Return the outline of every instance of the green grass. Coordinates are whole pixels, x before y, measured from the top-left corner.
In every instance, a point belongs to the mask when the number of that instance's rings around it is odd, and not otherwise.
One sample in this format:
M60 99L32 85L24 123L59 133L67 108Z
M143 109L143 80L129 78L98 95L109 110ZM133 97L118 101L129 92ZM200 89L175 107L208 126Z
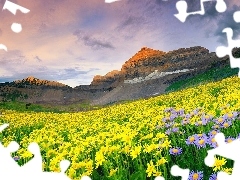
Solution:
M238 68L232 69L231 69L228 64L227 66L221 68L215 69L217 68L212 68L204 73L197 75L194 77L178 81L173 83L168 87L166 88L165 92L172 92L182 90L186 88L193 87L198 86L196 85L206 84L210 82L220 81L221 80L231 76L237 75L239 70Z
M125 100L113 102L111 102L105 105L101 105L91 106L89 102L76 103L68 105L44 105L32 104L27 110L25 107L25 103L14 101L4 102L0 102L0 110L2 109L6 109L20 111L25 111L46 112L54 112L58 113L63 112L70 112L89 111L99 109L105 107L111 106L117 104L121 104L130 103L136 100ZM228 64L227 66L220 68L213 68L206 72L195 76L191 78L180 80L171 84L171 85L166 88L165 93L167 93L182 90L190 87L194 87L202 84L206 84L210 82L215 82L234 75L237 75L238 71L238 68L232 69L231 69ZM147 99L149 98L144 98Z
M64 112L56 108L52 107L45 107L41 105L33 104L32 104L27 108L29 109L26 109L26 103L22 102L12 101L8 102L0 102L0 111L3 110L14 110L20 112L34 111L35 112L53 112L57 113Z
M29 111L38 112L50 112L59 113L70 112L89 111L99 109L103 107L104 106L91 106L88 102L80 103L76 103L68 105L56 105L44 104L46 105L40 104L31 104L26 110L26 103L22 102L14 101L10 101L6 102L0 102L0 111L7 110L14 110L20 112L31 112Z
M98 107L97 105L93 106L90 105L90 102L86 102L88 101L80 103L75 103L67 105L56 105L58 106L47 105L44 107L51 108L53 107L58 109L62 111L72 112L87 111L94 110L104 107L99 105Z

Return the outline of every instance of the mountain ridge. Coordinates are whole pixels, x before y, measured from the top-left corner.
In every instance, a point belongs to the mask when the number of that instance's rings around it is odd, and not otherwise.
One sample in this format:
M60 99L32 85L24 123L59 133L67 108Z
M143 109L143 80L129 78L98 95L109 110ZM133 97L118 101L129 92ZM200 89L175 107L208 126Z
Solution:
M215 52L209 52L209 50L200 46L193 46L195 47L184 48L180 48L176 50L165 52L159 50L155 50L147 47L143 47L123 64L121 70L113 70L102 76L100 75L95 75L90 85L80 85L73 88L67 85L55 81L41 80L31 76L21 80L17 80L11 83L0 83L0 99L6 99L7 94L12 93L16 97L20 94L25 94L22 96L28 98L20 98L21 101L35 103L42 103L65 104L84 101L87 100L94 104L106 104L113 101L128 100L147 97L153 94L162 94L169 85L174 82L191 77L204 72L211 68L225 66L230 63L228 56L222 58L218 58ZM234 52L239 54L240 49L236 49Z

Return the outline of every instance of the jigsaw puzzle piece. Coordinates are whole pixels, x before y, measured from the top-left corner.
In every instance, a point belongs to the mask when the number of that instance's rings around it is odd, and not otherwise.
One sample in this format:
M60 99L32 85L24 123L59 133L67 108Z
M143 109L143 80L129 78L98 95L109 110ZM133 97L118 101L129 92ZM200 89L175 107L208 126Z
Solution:
M4 124L0 126L0 132L1 132L9 126L9 124Z
M26 163L25 165L21 166L21 171L26 172L42 173L42 158L39 146L37 143L33 142L28 146L28 151L30 151L34 156L31 160Z
M240 179L238 177L237 179L232 177L232 175L230 175L225 172L219 172L217 175L217 180L236 180Z
M19 175L21 171L20 172L20 167L14 159L12 158L11 153L12 152L17 151L17 147L20 146L15 142L11 142L9 146L8 147L4 147L1 143L0 146L0 162L4 162L5 163L0 163L0 179L15 179L20 176Z
M70 166L70 162L66 160L64 160L60 162L60 166L61 172L46 172L40 171L38 170L39 166L38 168L37 166L35 171L30 171L33 169L28 169L28 173L25 168L24 172L21 168L21 170L18 174L19 177L22 177L19 179L30 180L34 180L32 179L41 180L71 180L65 173L65 172L68 168Z
M238 138L230 143L226 143L225 141L225 137L223 133L218 133L215 137L215 139L218 145L219 146L214 149L208 150L208 154L204 161L207 166L211 167L214 165L215 159L214 160L215 155L218 155L234 161L234 163L231 177L232 179L239 178L240 176L240 170L239 172L240 166L240 160L239 156L240 142ZM220 173L220 177L221 175L224 180L223 176L224 177L227 175L222 175ZM230 177L229 174L228 176Z
M158 176L153 180L165 180L163 177L159 176Z
M238 23L240 23L240 11L236 11L233 15L234 21Z
M190 171L189 169L183 169L176 165L173 165L171 169L171 174L174 176L181 176L182 178L182 180L188 180L189 175Z
M11 27L12 31L16 33L18 33L22 31L22 25L17 23L13 23Z
M81 180L92 180L89 176L83 176L81 179ZM162 179L158 179L158 180L162 180ZM164 179L163 179L164 180Z
M228 55L230 60L230 64L231 68L238 68L236 67L240 68L240 62L238 58L234 58L232 52L233 49L239 47L240 47L240 40L235 40L231 39L233 38L233 30L230 28L224 28L222 32L226 33L228 42L228 47L225 47L225 48L221 46L216 49L217 56L221 58L222 57L224 56L222 55ZM238 76L240 77L240 72L239 70Z
M187 12L187 5L186 1L178 1L176 4L176 9L178 10L178 14L173 15L181 21L181 22L185 22L186 19L189 14Z
M189 175L190 171L189 169L183 169L176 165L173 165L171 169L171 174L174 176L181 176L182 178L182 180L188 180ZM159 176L154 179L156 180L165 180L163 177Z
M9 162L7 163L0 163L0 171L3 172L11 172L16 171L20 168L19 166L13 158L12 159L11 152L14 152L18 150L15 145L17 144L18 145L16 142L13 142L9 145L10 147L11 148L5 147L1 144L0 145L0 162ZM16 147L13 147L14 146Z
M228 48L224 46L220 46L216 48L216 55L220 58L225 57L223 56L229 55L225 52L229 49Z
M225 12L227 8L226 4L224 0L217 0L216 7L215 5L216 10L220 13Z
M16 15L16 11L19 10L23 13L27 13L31 11L30 10L25 8L21 6L11 2L7 0L6 1L3 7L3 10L7 9L8 10L13 14Z
M0 49L2 49L6 51L7 51L7 47L3 44L0 44Z
M7 163L0 163L0 171L6 173L11 173L13 171L17 171L19 168L19 166L12 157L11 154L11 153L16 152L19 148L19 144L17 142L13 141L6 147L4 147L1 142L0 145L0 162L9 162ZM4 124L0 126L0 132L7 128L8 126L8 124Z
M192 12L188 13L187 10L188 5L187 5L186 1L182 0L181 0L176 3L176 9L178 10L178 14L173 15L181 21L181 22L185 22L186 18L190 15L194 15L197 14L201 15L205 14L205 11L203 3L207 1L214 1L212 0L200 0L201 7L200 11ZM216 0L217 2L215 8L219 13L225 12L227 8L226 4L224 0Z
M48 180L56 180L54 179L59 180L72 180L66 175L61 173L53 172L43 172L37 176L41 177L41 179ZM31 178L34 179L36 178Z

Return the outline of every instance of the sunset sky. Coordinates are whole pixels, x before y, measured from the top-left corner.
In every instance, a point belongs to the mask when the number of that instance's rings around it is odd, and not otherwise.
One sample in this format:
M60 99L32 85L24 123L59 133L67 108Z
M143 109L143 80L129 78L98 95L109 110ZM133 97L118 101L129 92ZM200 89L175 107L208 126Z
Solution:
M202 16L198 15L188 17L185 23L181 22L173 15L177 13L176 6L176 0L123 0L111 3L105 3L104 0L12 0L10 1L31 10L28 14L21 13L19 10L15 16L7 10L3 10L0 14L0 44L5 44L9 51L0 50L0 82L19 80L31 76L41 79L52 80L58 81L73 87L80 85L85 85L90 84L94 75L104 75L110 71L115 70L120 70L122 65L132 56L144 46L154 49L165 51L175 50L179 48L185 48L195 46L202 46L208 48L211 52L215 52L216 47L220 45L227 45L226 35L221 32L226 27L231 27L234 31L234 38L238 38L240 34L240 24L235 23L233 19L233 12L240 10L240 0L226 0L228 10L223 13L218 13L215 9L216 1L205 3L206 14ZM188 0L189 12L200 10L200 0ZM22 24L23 30L19 33L15 33L10 29L13 22ZM3 7L5 0L0 0L0 7Z

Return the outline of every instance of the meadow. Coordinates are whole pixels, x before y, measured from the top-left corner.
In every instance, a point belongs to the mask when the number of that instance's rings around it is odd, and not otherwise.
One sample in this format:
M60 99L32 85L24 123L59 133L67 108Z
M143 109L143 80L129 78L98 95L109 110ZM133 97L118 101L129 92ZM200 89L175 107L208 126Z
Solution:
M12 141L17 141L22 148L12 155L19 165L22 165L32 158L32 154L27 151L28 144L32 142L37 142L40 146L43 159L43 167L45 171L60 171L59 164L61 160L66 159L71 160L71 165L66 174L73 180L79 179L83 175L88 175L94 180L138 180L153 179L157 176L162 176L167 180L177 180L182 178L171 176L170 171L171 167L175 164L183 168L188 168L191 172L189 178L191 180L215 180L217 171L223 171L231 173L233 165L233 161L216 156L215 166L209 167L204 164L204 159L207 155L207 150L216 148L217 144L214 137L217 132L224 132L227 144L239 137L240 131L240 124L239 120L240 104L239 100L240 92L240 78L233 76L216 82L212 82L150 98L146 100L140 100L123 104L118 104L94 110L83 112L46 112L22 111L2 109L3 114L0 118L1 124L5 123L9 123L9 127L0 134L1 140L5 147Z

